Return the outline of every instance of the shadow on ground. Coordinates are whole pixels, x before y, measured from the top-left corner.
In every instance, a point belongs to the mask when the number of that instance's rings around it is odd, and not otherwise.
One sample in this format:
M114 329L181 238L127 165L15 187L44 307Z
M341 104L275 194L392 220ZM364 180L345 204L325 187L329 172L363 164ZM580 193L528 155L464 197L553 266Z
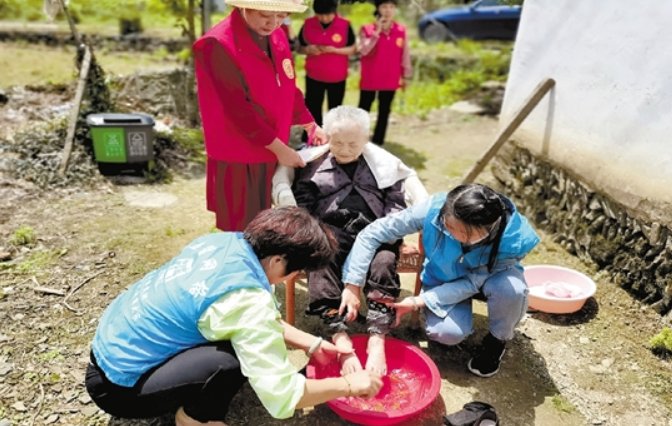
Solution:
M599 312L599 306L597 301L594 297L590 297L579 311L569 314L549 314L541 312L531 312L531 316L535 319L551 325L562 326L569 326L587 323L596 318Z

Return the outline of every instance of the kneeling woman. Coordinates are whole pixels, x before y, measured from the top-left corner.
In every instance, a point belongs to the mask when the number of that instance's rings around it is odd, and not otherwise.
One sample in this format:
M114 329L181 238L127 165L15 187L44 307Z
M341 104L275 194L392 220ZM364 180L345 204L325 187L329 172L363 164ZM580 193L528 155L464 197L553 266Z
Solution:
M489 330L476 354L468 363L468 369L477 376L488 377L495 375L499 370L506 342L513 338L515 327L522 318L527 307L527 289L520 261L539 243L539 238L525 217L520 214L509 199L484 185L470 184L457 186L447 194L437 194L425 202L377 220L360 233L344 266L344 282L354 284L362 283L376 248L384 242L394 240L422 230L426 257L421 275L423 287L420 297L408 297L390 306L396 308L397 322L408 312L424 308L427 337L447 345L456 345L472 333L472 297L482 293L487 300ZM356 307L357 299L347 305Z
M312 270L328 264L336 253L336 242L330 233L304 210L297 208L281 208L262 211L246 228L244 233L229 232L209 234L190 243L178 256L146 276L115 299L103 314L92 343L91 359L86 376L87 390L96 404L111 415L126 418L148 418L175 411L176 425L223 424L231 400L247 379L264 406L274 418L291 418L295 409L321 403L338 397L358 395L368 397L376 394L382 385L380 377L364 371L337 378L311 380L298 373L288 360L286 343L304 349L319 362L327 362L338 355L338 349L333 345L283 322L275 305L271 285L283 281L301 269Z

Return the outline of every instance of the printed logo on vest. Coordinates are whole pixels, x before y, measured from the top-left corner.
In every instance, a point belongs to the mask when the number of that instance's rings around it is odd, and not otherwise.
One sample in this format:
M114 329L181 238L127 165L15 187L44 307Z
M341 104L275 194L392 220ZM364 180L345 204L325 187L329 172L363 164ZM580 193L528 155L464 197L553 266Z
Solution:
M331 40L336 43L340 43L342 40L342 36L339 34L333 34Z
M404 42L403 38L402 37L398 37L396 40L396 45L401 48L403 46Z
M294 72L292 64L290 59L289 58L285 58L282 62L282 66L287 78L292 79L294 79Z

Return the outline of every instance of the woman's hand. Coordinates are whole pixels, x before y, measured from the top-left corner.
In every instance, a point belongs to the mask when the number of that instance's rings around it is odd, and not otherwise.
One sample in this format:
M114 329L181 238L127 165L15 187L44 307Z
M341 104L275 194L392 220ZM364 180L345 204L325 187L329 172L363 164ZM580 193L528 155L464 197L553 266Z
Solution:
M319 55L322 53L322 49L317 45L308 45L303 48L303 51L308 55Z
M312 358L321 365L327 365L340 355L341 356L348 356L354 353L353 349L344 347L338 347L334 344L325 340L323 340L317 350L313 353Z
M308 145L315 146L326 144L328 141L327 135L323 129L314 122L304 126L304 128L308 134Z
M356 396L366 398L374 397L380 390L383 384L381 376L378 375L370 371L363 370L343 376L346 380L350 387L350 396Z
M394 326L395 327L399 326L402 318L407 314L411 312L420 310L421 308L425 306L424 301L419 297L407 297L399 302L393 303L386 303L387 306L396 310L396 318Z
M351 322L357 318L359 308L361 303L360 298L360 287L352 284L346 284L342 293L341 299L341 303L339 309L339 315L343 315L345 312L345 318L346 322Z
M266 148L273 152L277 158L279 163L285 166L294 168L299 167L305 167L305 162L297 152L293 149L284 144L283 142L276 138L272 143L266 146Z

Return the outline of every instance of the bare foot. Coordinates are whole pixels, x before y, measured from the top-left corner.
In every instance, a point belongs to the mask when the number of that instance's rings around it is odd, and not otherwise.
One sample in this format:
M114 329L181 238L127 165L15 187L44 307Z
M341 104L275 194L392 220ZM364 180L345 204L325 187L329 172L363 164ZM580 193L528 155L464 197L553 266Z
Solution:
M367 348L367 355L366 370L370 371L384 377L387 373L387 369L385 351L385 335L379 334L371 334L368 341Z
M350 354L344 355L340 355L339 360L341 364L341 374L344 375L350 374L355 372L363 370L361 363L353 350ZM344 332L338 332L332 337L333 343L338 347L346 350L352 350L352 342L349 336Z
M175 418L175 422L176 426L199 426L203 425L210 426L227 426L227 424L221 421L209 421L204 423L196 420L187 415L183 408L184 407L180 407L176 413Z

